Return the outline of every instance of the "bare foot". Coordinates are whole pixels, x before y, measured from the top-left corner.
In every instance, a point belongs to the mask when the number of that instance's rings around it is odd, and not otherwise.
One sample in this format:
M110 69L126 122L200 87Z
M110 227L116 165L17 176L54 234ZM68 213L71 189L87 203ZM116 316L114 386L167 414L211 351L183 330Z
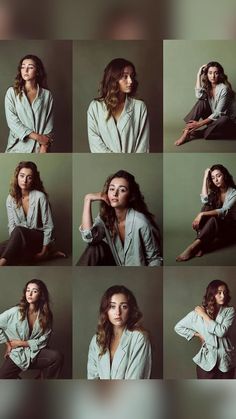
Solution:
M181 254L176 257L176 261L180 262L189 260L190 259L194 257L198 253L202 250L199 249L200 244L200 240L198 239L197 239L184 250Z
M6 266L7 264L7 260L4 258L0 258L0 266Z
M183 144L188 140L189 136L189 131L188 129L184 129L183 133L180 137L180 138L176 140L174 144L177 146L179 146Z

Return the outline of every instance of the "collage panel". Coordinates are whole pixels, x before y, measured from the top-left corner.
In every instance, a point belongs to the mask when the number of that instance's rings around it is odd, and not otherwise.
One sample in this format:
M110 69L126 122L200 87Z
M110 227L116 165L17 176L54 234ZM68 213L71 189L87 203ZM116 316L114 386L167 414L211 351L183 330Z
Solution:
M72 153L72 42L66 41L14 40L14 41L0 41L0 53L2 70L0 76L1 89L0 94L0 101L2 105L0 111L1 132L0 137L0 152L15 153L61 152L66 153ZM41 145L46 141L44 137L48 137L46 152ZM36 82L37 92L32 87L32 81ZM23 89L27 86L26 91Z
M193 266L206 265L211 266L215 265L226 266L235 265L235 232L236 222L235 213L236 191L234 180L236 178L234 154L222 153L224 154L210 153L183 154L179 155L166 153L164 157L164 257L165 265L176 265L181 262Z
M235 353L234 349L236 341L235 318L236 286L235 276L236 272L235 267L224 267L210 266L208 267L166 267L164 275L164 300L164 378L169 379L181 380L188 379L230 379L235 378Z
M2 343L0 356L1 360L0 375L1 379L37 379L41 380L48 379L68 379L72 377L72 332L71 269L67 267L16 267L7 267L1 273L0 318L1 330L0 343Z
M108 41L74 41L73 45L74 59L74 72L73 83L74 87L73 104L74 126L74 152L111 153L141 153L162 151L162 46L162 41L118 41L114 42ZM152 57L151 65L149 65L150 57Z
M96 380L101 379L117 380L122 379L135 379L162 378L162 268L147 269L143 268L128 268L100 267L95 270L81 267L74 268L73 297L73 378ZM114 352L116 345L115 334L124 327L119 344ZM98 331L99 345L96 341L96 331ZM111 368L110 364L110 357L113 357ZM100 350L105 352L100 356Z
M73 159L73 264L85 266L109 265L128 266L158 266L162 265L162 160L162 154L150 154L147 159L145 155L111 155L108 160L107 155L74 154ZM124 219L118 218L123 214Z
M3 180L0 195L1 226L0 231L0 265L34 265L38 264L49 265L71 265L72 249L72 156L68 154L48 154L43 157L33 154L28 161L28 155L15 153L14 155L0 155L0 173ZM28 199L21 199L27 190L29 190Z
M234 58L236 47L235 41L210 41L170 40L164 42L164 152L184 152L191 153L200 152L204 153L229 152L236 152L236 104L234 91L236 87L235 64Z

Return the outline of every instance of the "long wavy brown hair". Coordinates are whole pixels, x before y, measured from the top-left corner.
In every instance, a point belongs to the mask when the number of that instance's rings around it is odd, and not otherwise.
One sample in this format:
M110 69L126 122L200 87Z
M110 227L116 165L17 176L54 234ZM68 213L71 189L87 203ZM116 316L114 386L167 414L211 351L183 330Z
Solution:
M37 190L42 192L47 196L48 196L44 188L43 183L40 177L40 174L35 163L30 161L21 161L17 166L15 170L11 181L10 188L10 194L14 199L16 203L17 207L20 207L22 203L22 195L21 190L18 184L18 176L21 169L25 168L30 169L32 170L32 174L33 180L31 189L33 190Z
M120 92L119 81L122 77L124 72L125 67L131 67L133 71L132 84L132 89L128 96L134 97L136 93L138 85L138 82L136 78L136 72L135 67L133 63L125 59L121 58L116 58L111 61L105 68L103 78L101 82L100 91L99 90L100 96L95 100L104 101L108 111L107 119L109 119L116 108L119 102L119 96Z
M228 76L225 73L223 68L221 64L215 61L212 61L207 64L203 70L202 79L203 86L209 96L212 89L212 86L208 78L208 71L210 67L215 67L217 68L219 73L218 84L221 83L225 84L230 90L233 96L234 93L231 84L228 80Z
M228 306L229 302L230 302L231 298L228 286L225 282L217 279L212 281L208 284L208 285L206 289L205 295L204 295L202 304L206 312L213 320L217 317L218 309L215 297L220 286L225 286L226 292L225 297L224 306Z
M109 186L113 178L124 178L128 182L129 190L129 202L128 207L133 209L143 214L155 228L159 235L159 228L155 222L153 214L150 213L146 204L143 196L140 190L139 184L135 180L135 176L124 170L120 170L115 173L109 176L108 177L105 182L102 193L107 196L108 192ZM100 206L100 216L111 233L113 239L117 233L116 226L116 214L114 208L108 205L103 201L101 201Z
M17 74L15 78L13 87L16 94L16 95L21 94L22 90L24 90L25 85L25 81L23 79L21 75L21 70L22 64L24 60L29 59L33 61L36 67L36 84L38 84L40 88L41 87L46 89L48 88L47 83L47 77L45 69L43 64L40 58L35 55L32 54L28 54L23 57L20 61L17 68Z
M236 185L234 181L233 177L229 172L227 168L221 164L214 164L210 169L207 179L208 194L210 195L210 199L212 202L212 207L214 208L218 208L222 206L222 204L220 200L220 189L213 183L211 175L213 171L218 170L223 174L223 177L225 184L227 190L230 187L236 189Z
M50 300L49 293L47 287L43 281L38 279L32 279L26 283L23 290L23 294L19 304L19 309L21 316L21 320L24 320L26 317L28 312L29 304L26 299L26 291L29 284L35 284L38 286L40 293L39 299L36 304L36 308L39 312L38 320L41 328L44 331L52 327L53 316L52 312L50 308Z
M134 295L129 289L122 285L116 285L107 289L104 294L101 300L99 314L99 319L98 323L96 337L97 335L97 343L100 348L100 356L106 353L110 346L113 333L113 327L108 318L108 313L112 296L116 294L124 294L126 297L128 302L129 312L126 328L131 331L138 330L146 333L140 322L142 318L142 314L138 306L136 299Z

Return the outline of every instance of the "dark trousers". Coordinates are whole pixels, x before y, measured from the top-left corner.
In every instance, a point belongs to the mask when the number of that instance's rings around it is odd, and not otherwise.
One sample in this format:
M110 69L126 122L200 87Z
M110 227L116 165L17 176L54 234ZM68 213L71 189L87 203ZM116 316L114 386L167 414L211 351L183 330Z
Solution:
M202 250L207 251L211 250L213 245L225 245L236 241L236 223L231 220L227 219L227 217L223 220L218 217L210 216L212 217L205 216L201 221L199 229L197 232L197 238L201 240L201 244Z
M200 379L234 379L234 375L235 369L233 368L226 372L221 372L216 365L211 371L206 371L197 365L196 368L197 378Z
M12 232L8 240L0 244L0 257L6 259L8 265L11 265L29 261L32 259L35 254L41 251L43 244L43 232L38 230L26 228L26 227L17 226Z
M100 242L95 244L91 244L87 246L87 247L81 256L77 264L77 266L116 266L116 264L114 258L110 249L109 245L103 241Z
M29 369L38 369L43 370L43 377L46 379L55 379L60 377L60 374L63 363L63 357L58 351L46 348L41 349L35 360L30 364ZM0 379L16 379L19 377L19 373L22 371L9 357L5 359L3 364L0 369Z
M197 130L193 132L193 137L195 136L200 138L211 139L218 139L222 138L227 139L236 139L236 124L227 116L225 115L220 117L216 120L213 120L205 129L201 130ZM205 119L209 117L212 113L208 100L209 99L199 99L196 103L190 112L185 116L184 120L187 124L191 120L199 121L201 119Z

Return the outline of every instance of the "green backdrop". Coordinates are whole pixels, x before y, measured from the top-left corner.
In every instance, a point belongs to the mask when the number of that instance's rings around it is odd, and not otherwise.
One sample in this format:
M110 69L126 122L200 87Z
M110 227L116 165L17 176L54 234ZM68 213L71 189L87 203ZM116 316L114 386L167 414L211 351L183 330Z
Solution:
M175 40L173 41L164 41L164 141L164 150L170 152L225 152L236 151L236 141L232 140L195 140L178 147L174 146L174 142L181 134L185 124L183 119L193 106L196 101L194 89L196 81L197 73L201 65L205 64L211 61L217 61L221 63L231 83L234 90L236 89L236 67L235 65L236 41L184 41Z
M71 230L72 218L71 212L72 204L72 176L71 161L72 159L70 154L46 154L42 155L28 154L20 154L0 154L0 176L2 180L0 194L0 242L8 239L8 225L6 206L6 199L9 192L10 180L18 163L28 159L36 163L46 190L49 196L53 216L53 220L55 227L56 247L61 250L65 251L69 255L71 255L71 250L72 234ZM55 259L47 263L54 264L71 264L70 259Z
M62 267L46 268L44 267L5 267L0 273L1 288L0 299L0 313L18 304L21 298L23 288L28 281L35 278L40 279L45 282L50 294L52 311L54 316L53 331L50 341L50 348L59 350L64 356L64 363L62 373L62 378L71 378L72 358L72 327L71 292L71 268ZM2 364L5 345L1 345L0 350L0 359Z
M86 378L87 359L89 343L96 331L99 307L102 296L107 288L116 284L124 285L133 292L137 300L139 306L143 314L143 325L149 331L152 344L152 355L153 359L152 372L152 378L162 378L162 268L116 268L108 267L90 268L82 267L74 270L73 294L73 378Z
M236 283L235 279L236 271L236 267L220 267L213 266L209 267L182 267L176 268L171 267L165 268L164 275L164 300L163 298L164 311L164 378L169 379L187 379L196 378L196 364L191 360L200 349L200 343L198 339L194 338L189 342L174 332L174 325L197 306L202 304L202 300L207 286L212 280L217 279L225 281L229 287L230 293L232 298L230 304L235 306L236 302ZM231 330L232 336L232 340L234 347L236 342L236 331L234 326Z
M175 261L176 256L180 254L196 237L196 233L192 228L192 222L199 212L202 206L200 199L203 177L205 169L217 163L223 164L236 179L235 158L234 154L181 154L166 154L164 156L164 205L163 209L164 213L164 263L167 265L175 265L180 263ZM207 254L200 258L194 258L186 262L181 262L188 265L235 265L235 255L236 245L231 245Z
M148 157L144 154L139 154L133 155L129 154L115 154L109 155L109 160L106 154L77 154L73 156L73 263L76 264L87 244L82 241L81 235L79 229L81 222L84 197L87 193L101 191L107 177L111 174L121 169L127 170L134 175L136 180L139 184L150 212L154 214L162 233L162 154L150 154ZM99 213L99 204L96 202L92 205L94 218Z
M48 86L52 93L54 100L54 124L55 140L52 148L52 152L72 152L72 42L68 41L39 41L29 40L17 41L1 41L0 48L1 63L0 82L0 124L1 128L0 141L0 152L4 152L6 148L9 131L6 121L4 103L5 94L9 86L12 86L17 73L17 67L22 57L29 54L37 55L42 61L45 67L48 79Z
M158 152L162 151L162 54L162 44L159 40L154 42L148 41L118 41L114 42L106 41L78 41L74 43L74 76L73 83L74 87L73 102L74 106L73 110L74 122L74 151L79 152L89 152L87 133L87 109L91 101L98 96L98 91L103 75L104 69L111 60L119 57L124 58L134 63L137 73L137 78L139 82L137 97L143 100L147 105L150 121L151 136L150 137L150 148L152 152Z

